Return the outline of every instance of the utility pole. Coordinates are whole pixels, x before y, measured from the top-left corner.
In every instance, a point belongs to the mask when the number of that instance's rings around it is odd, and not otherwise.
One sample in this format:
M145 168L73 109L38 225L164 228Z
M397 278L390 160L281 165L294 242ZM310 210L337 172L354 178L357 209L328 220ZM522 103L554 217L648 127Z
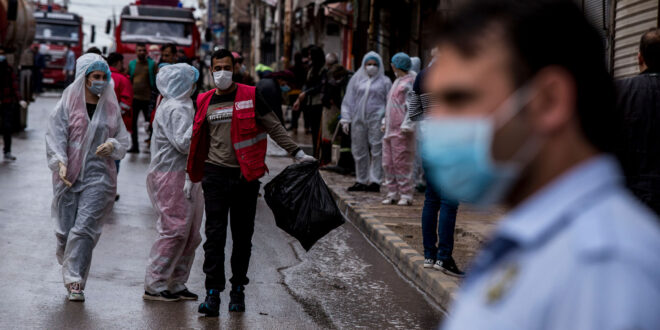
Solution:
M282 70L284 69L280 66L284 65L279 61L282 56L282 34L283 30L282 13L282 5L283 7L282 1L278 1L276 6L274 23L276 24L275 32L276 30L275 41L276 52L275 50L276 58L276 62L278 66L277 69Z
M374 22L375 17L374 8L374 4L375 0L371 0L370 2L369 15L369 19L368 38L369 48L371 49L375 49L376 44L375 35L375 20Z
M285 17L284 20L284 55L286 59L283 70L289 67L292 59L292 37L293 14L292 10L293 0L284 0L284 7L285 5L284 12Z

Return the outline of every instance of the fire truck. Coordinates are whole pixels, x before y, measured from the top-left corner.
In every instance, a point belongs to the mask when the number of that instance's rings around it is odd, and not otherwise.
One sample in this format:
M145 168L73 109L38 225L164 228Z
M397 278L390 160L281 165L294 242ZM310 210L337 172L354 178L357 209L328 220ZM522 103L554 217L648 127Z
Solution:
M46 66L43 71L43 77L42 82L46 85L64 85L66 81L66 77L63 72L63 68L65 64L65 46L69 46L77 58L83 54L83 43L82 18L76 14L67 12L66 9L58 5L51 5L50 11L47 5L36 4L36 9L34 16L36 23L35 44L39 46L40 50L47 57Z
M192 8L181 8L178 0L143 0L124 7L121 12L120 21L116 26L114 32L114 50L123 55L126 63L136 57L135 52L136 44L141 43L146 44L148 51L153 44L159 47L170 42L183 50L188 58L195 58L201 43L200 34L196 26ZM159 52L150 52L150 56L157 62L159 59Z

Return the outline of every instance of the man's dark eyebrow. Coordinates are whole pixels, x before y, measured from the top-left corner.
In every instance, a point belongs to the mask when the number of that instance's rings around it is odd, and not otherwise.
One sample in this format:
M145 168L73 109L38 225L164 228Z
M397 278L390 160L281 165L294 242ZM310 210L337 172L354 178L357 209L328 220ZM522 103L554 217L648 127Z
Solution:
M449 102L462 101L475 98L479 93L475 90L470 88L458 87L453 87L432 93L432 97L437 100L444 102Z

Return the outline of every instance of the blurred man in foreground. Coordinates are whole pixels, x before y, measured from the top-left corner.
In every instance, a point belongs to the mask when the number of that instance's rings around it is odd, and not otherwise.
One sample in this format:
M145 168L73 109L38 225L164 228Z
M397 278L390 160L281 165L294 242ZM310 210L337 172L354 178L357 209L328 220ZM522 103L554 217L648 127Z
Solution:
M501 222L469 271L445 329L657 329L660 325L657 303L660 299L660 231L655 216L625 189L618 163L606 153L612 150L612 132L615 116L612 83L605 68L603 48L599 36L571 0L543 0L523 2L511 0L478 0L459 10L453 20L443 27L439 49L440 56L425 83L434 100L427 119L422 122L422 154L431 184L456 199L482 205L505 203L512 209Z

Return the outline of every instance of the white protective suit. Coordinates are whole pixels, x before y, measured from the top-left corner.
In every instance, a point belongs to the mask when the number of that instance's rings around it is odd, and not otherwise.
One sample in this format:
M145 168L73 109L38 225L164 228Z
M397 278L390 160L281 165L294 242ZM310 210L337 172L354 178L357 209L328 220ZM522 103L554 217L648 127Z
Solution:
M148 194L158 215L157 230L159 235L151 250L145 277L145 291L154 294L167 290L174 293L184 290L194 258L195 250L201 241L200 228L204 208L201 184L188 182L191 187L189 200L184 193L184 187L186 180L186 167L191 139L193 122L195 113L190 96L193 92L193 85L196 80L196 70L188 64L175 64L162 67L156 78L156 84L163 98L156 113L153 123L153 133L151 143L151 160L146 181Z
M341 116L343 122L350 122L351 128L351 148L356 168L356 181L361 184L376 183L380 184L382 176L382 145L383 133L380 128L387 101L387 96L392 84L391 80L384 74L384 67L382 59L376 52L370 51L363 57L362 64L350 80L341 106ZM379 67L378 73L370 78L365 70L365 63L370 59L376 59Z
M56 253L58 261L62 266L64 285L79 282L83 290L91 263L92 251L100 236L104 218L112 209L116 192L116 184L117 174L114 160L123 159L131 139L122 121L121 112L112 86L109 82L102 92L94 113L90 121L86 107L85 86L88 67L102 63L110 80L110 72L102 57L95 54L86 54L77 59L75 80L65 89L61 98L50 115L46 137L46 144L48 165L52 172L54 197L52 205L52 217L56 225L57 249ZM106 142L111 142L114 148L109 157L103 157L95 154L97 147ZM66 179L73 184L70 188L59 178L59 162L67 167Z

